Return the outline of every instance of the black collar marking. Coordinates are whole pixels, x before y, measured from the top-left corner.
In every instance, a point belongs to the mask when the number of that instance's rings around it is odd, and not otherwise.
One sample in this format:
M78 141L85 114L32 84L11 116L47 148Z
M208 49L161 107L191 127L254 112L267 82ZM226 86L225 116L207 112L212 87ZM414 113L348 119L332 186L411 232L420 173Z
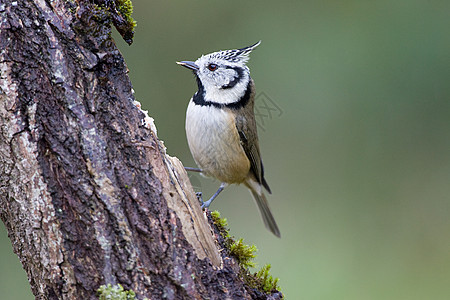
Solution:
M232 69L236 71L237 75L237 77L234 77L232 81L231 81L227 84L222 86L221 88L224 89L228 89L233 87L239 82L240 82L244 75L244 72L242 68L240 67L232 67L228 66L225 68L230 69Z
M251 84L251 79L248 84L245 92L243 96L237 101L232 103L224 104L219 103L205 100L205 91L203 86L199 79L197 79L199 90L195 93L193 97L193 101L196 105L205 106L213 106L217 108L222 108L239 109L243 107L249 102L252 91Z

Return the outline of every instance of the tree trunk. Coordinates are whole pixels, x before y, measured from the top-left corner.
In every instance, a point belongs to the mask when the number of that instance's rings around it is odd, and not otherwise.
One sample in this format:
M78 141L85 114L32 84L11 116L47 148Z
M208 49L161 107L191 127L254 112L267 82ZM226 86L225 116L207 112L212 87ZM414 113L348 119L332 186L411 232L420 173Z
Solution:
M213 231L201 210L183 167L179 161L166 155L164 146L159 141L150 120L135 104L125 63L110 36L111 21L129 41L131 32L123 28L122 17L112 0L95 1L39 0L0 0L0 216L5 224L14 249L27 273L32 290L37 299L97 299L98 286L106 284L120 284L127 290L134 290L137 298L162 299L279 299L282 293L263 294L246 285L240 275L240 268L235 259L227 257L227 251L222 251L217 230Z

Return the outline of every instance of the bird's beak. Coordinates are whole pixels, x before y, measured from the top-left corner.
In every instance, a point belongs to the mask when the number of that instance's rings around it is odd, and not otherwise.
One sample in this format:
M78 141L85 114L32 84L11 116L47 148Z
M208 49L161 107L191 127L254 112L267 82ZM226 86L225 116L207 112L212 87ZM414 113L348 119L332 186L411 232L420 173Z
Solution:
M178 64L192 70L197 71L199 70L199 68L194 62L190 61L182 61L180 62L175 62Z

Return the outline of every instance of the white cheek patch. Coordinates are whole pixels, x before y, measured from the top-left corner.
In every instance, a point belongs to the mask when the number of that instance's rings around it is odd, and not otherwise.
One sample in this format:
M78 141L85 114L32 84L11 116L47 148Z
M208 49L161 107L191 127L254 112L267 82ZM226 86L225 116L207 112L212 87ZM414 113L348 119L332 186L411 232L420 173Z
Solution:
M243 80L231 89L222 89L221 87L217 87L206 89L205 87L205 100L208 101L217 103L222 104L228 104L238 102L245 93L248 84L248 80Z
M229 75L224 72L226 70L218 70L214 72L212 72L211 76L213 80L213 84L217 87L221 87L229 81Z
M221 67L215 71L209 71L205 66L199 73L200 78L205 88L209 88L212 86L216 86L214 87L220 88L228 84L234 80L238 75L237 72L232 69L226 69L222 67Z

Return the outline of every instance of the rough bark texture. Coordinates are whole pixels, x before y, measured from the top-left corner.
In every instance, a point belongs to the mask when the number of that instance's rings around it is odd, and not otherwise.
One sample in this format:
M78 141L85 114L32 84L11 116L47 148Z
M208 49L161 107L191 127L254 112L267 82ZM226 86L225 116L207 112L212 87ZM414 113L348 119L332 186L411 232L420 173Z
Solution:
M133 103L132 89L123 59L110 37L111 13L94 5L111 2L79 0L75 1L54 0L0 1L0 216L6 226L15 251L27 273L32 290L37 299L96 299L99 286L107 283L120 284L136 293L138 299L238 299L261 298L278 299L281 294L265 295L246 286L239 275L239 267L234 259L226 257L227 251L219 252L220 242L201 211L181 163L177 159L167 156L154 131L143 125L144 114Z

